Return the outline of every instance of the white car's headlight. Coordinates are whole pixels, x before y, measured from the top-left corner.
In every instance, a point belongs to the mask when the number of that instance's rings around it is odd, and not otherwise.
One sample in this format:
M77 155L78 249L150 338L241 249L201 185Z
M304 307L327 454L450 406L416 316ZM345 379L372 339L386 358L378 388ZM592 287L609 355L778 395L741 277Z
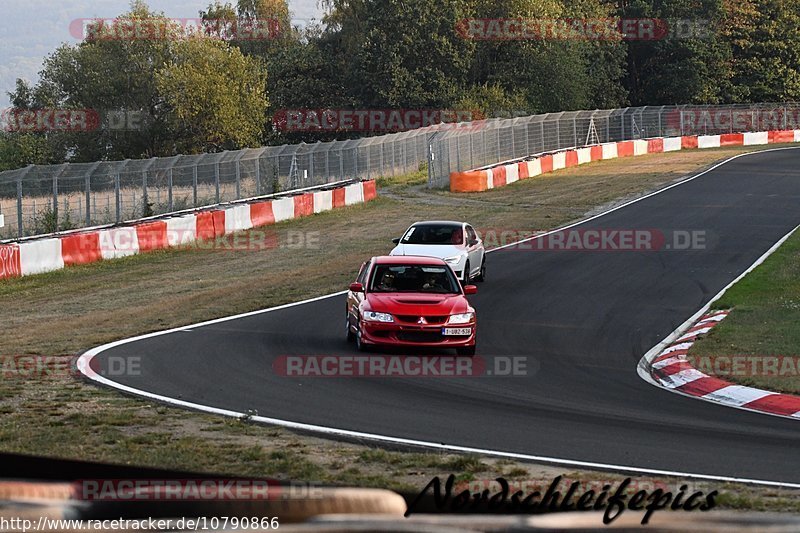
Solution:
M457 264L461 261L462 255L459 255L451 257L445 259L445 261L449 264Z
M448 322L450 324L463 324L470 323L474 318L474 313L469 311L468 313L458 314L451 315Z
M392 314L368 311L363 314L363 318L368 321L377 322L390 323L394 322Z

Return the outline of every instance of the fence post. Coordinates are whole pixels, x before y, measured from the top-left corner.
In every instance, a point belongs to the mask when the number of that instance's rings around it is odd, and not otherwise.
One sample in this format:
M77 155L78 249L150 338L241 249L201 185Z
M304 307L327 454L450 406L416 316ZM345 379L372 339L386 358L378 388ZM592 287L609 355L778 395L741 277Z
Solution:
M53 177L53 181L52 185L53 189L53 217L55 221L55 231L58 232L60 224L59 225L58 206L58 177L60 176L60 172L54 172Z
M197 208L198 194L198 166L196 162L193 167L193 206Z
M560 118L555 119L556 129L556 138L557 140L556 149L560 149Z
M256 196L261 196L261 187L260 170L260 166L261 156L259 155L255 160L255 169L256 191Z
M23 227L23 206L22 202L23 198L23 192L22 179L29 171L33 165L29 165L24 172L20 172L17 177L17 212L18 234L20 238L24 236Z
M241 197L240 171L240 162L237 157L235 164L236 180L235 184L236 194L236 200L239 200Z
M456 171L460 171L462 170L460 158L460 142L459 140L460 136L456 134Z
M526 157L530 155L531 155L530 146L530 141L529 122L526 122L525 127L525 152Z
M142 213L143 217L148 216L149 204L148 200L147 179L147 171L146 169L142 171L142 182L143 200Z
M469 143L469 169L473 169L474 167L474 135L473 131L468 133Z
M371 179L371 156L372 146L371 144L366 146L366 152L367 152L366 156L367 178L368 180Z
M391 160L392 174L393 178L396 174L396 160L395 156L397 141L396 139L392 141L391 156Z
M578 147L577 128L576 117L573 117L573 139L574 137L573 147Z
M545 151L545 134L544 119L543 119L539 122L540 124L540 136L542 147L542 151Z
M220 204L220 163L217 161L215 164L215 203Z
M168 211L171 212L173 211L173 169L171 166L168 171Z
M118 171L114 176L115 184L115 207L116 215L115 217L116 223L120 223L121 219L121 208L120 179L120 175Z
M87 227L91 225L91 213L90 209L91 203L90 178L90 172L87 172L85 178L85 187L86 209L85 224Z
M428 188L432 188L434 185L434 163L435 159L434 152L434 148L435 140L439 132L434 132L429 139L426 140L427 152L426 157L428 165Z

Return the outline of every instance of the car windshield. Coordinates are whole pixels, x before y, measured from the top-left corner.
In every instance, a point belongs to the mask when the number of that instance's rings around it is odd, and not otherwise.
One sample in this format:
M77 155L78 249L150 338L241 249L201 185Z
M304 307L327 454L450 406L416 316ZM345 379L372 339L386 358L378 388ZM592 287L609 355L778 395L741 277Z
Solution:
M446 266L426 265L377 265L373 271L369 291L374 292L412 292L449 294L454 293L460 293L460 288L458 282L450 269Z
M461 225L449 224L421 224L410 227L400 242L404 244L443 245L462 245L464 241L464 233Z

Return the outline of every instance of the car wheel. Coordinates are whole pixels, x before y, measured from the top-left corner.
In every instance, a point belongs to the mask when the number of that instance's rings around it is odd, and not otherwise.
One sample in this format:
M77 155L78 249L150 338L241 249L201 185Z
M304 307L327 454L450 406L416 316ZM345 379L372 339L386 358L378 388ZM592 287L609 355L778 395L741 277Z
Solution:
M360 326L359 325L359 329L358 329L356 334L355 335L356 346L358 351L361 352L366 352L368 348L362 341L362 338Z
M479 273L475 278L475 281L482 282L486 281L485 280L486 272L485 257L482 261Z
M463 286L465 286L469 284L471 279L470 274L470 264L467 260L463 274L463 281L462 279Z
M346 337L348 342L352 342L356 337L354 333L352 332L352 328L350 327L349 318L349 314L346 318Z
M476 352L476 347L477 346L473 345L472 346L462 347L457 348L456 351L459 356L474 356Z

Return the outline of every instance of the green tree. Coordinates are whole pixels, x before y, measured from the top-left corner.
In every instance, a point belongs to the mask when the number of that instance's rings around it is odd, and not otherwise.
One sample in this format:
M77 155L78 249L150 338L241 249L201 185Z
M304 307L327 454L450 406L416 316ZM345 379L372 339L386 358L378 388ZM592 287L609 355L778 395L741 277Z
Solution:
M217 151L258 145L262 139L268 102L264 81L267 74L263 63L256 58L246 56L238 49L220 41L204 38L191 38L176 43L173 58L155 75L155 83L160 93L164 97L172 129L179 134L172 151L179 153L196 153L204 151Z
M333 0L331 14L325 19L331 25L332 38L336 40L353 95L367 107L383 106L417 108L448 106L458 97L465 85L466 76L473 56L474 44L458 36L456 22L470 15L470 2L466 0L441 0L433 4L426 0Z
M148 157L164 155L174 135L168 126L167 113L155 83L153 72L169 60L173 43L180 35L180 30L169 22L163 14L151 12L144 2L137 1L132 3L131 11L120 16L118 20L139 23L159 20L170 30L170 36L165 38L145 39L120 38L109 25L101 23L88 31L88 39L76 46L63 45L45 59L39 83L33 92L40 105L93 110L106 117L111 113L139 113L143 119L133 128L114 130L101 127L93 131L63 134L68 140L73 161Z
M732 48L732 82L739 99L752 102L776 102L800 99L800 5L797 1L767 0L742 0L735 2L726 2L726 12L722 32Z
M626 82L632 105L664 105L682 103L722 103L738 99L731 85L731 50L728 42L718 30L722 25L725 14L722 0L634 0L621 5L618 15L624 19L653 18L666 22L670 32L657 40L631 40L627 42L628 52L628 74Z

